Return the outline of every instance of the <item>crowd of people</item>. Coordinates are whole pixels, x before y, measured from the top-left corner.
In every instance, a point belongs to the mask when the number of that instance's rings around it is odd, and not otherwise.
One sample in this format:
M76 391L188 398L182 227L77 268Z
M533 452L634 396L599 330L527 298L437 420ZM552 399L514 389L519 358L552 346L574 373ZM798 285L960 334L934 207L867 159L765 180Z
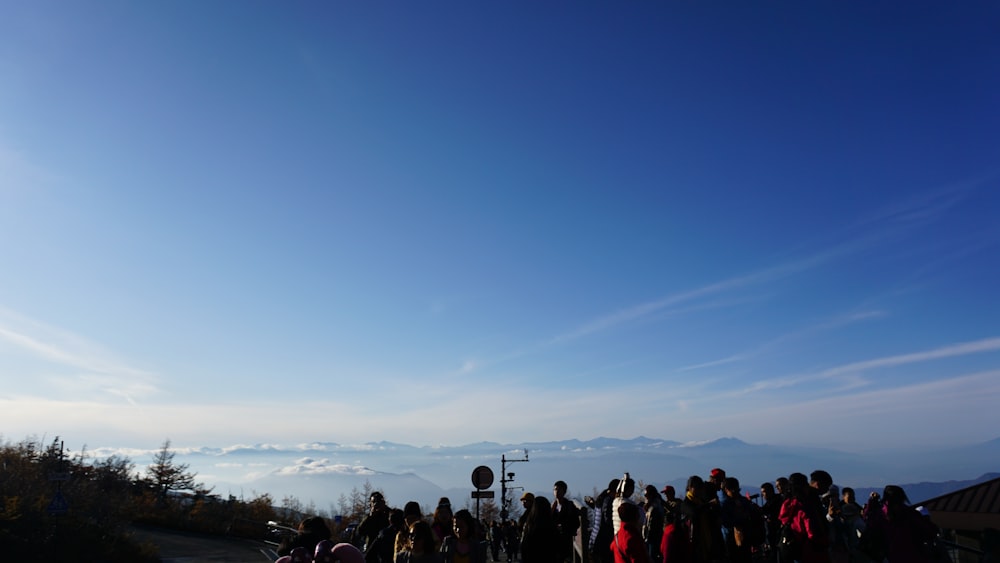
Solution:
M567 498L568 486L563 480L554 483L552 498L525 492L520 499L525 512L516 520L481 522L466 508L453 512L449 499L441 498L431 518L425 518L417 501L407 502L402 510L388 507L381 492L371 493L368 513L354 531L350 542L331 544L330 532L321 518L308 518L299 525L299 533L279 546L280 563L316 562L371 563L484 563L495 561L530 563L876 563L935 563L949 560L936 541L938 531L923 508L911 506L902 487L888 485L881 496L874 493L860 506L851 488L838 488L828 472L794 473L760 485L758 494L743 493L739 480L717 467L706 478L691 476L679 498L673 486L646 485L638 496L630 474L611 480L602 492L579 503Z

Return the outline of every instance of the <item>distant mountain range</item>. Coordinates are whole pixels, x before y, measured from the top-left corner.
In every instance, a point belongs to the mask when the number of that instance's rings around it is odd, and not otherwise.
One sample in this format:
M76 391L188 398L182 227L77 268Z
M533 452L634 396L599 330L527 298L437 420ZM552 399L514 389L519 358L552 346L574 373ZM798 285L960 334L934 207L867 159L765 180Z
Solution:
M901 484L915 503L991 478L1000 468L1000 438L974 445L920 451L884 450L854 453L825 448L749 444L731 436L698 444L642 437L630 439L604 438L511 444L482 442L460 446L420 447L382 441L353 445L323 442L284 446L263 444L225 448L177 449L175 458L199 473L199 480L216 487L215 493L247 496L267 492L278 500L288 495L335 515L339 498L363 488L366 482L383 491L392 506L414 499L426 507L435 507L438 497L447 496L458 506L471 505L471 473L478 465L490 466L498 481L501 475L501 455L510 460L529 459L508 464L505 471L516 474L510 486L519 497L521 490L551 496L552 483L560 479L570 484L570 496L578 498L594 494L627 470L641 484L672 485L680 492L691 474L706 477L712 468L720 467L741 480L744 492L757 493L760 484L797 471L807 474L816 469L828 470L839 486L852 486L862 501L871 490L880 490L887 484ZM141 469L145 460L131 456ZM499 481L491 488L499 495Z
M1000 477L1000 473L986 473L975 479L967 480L956 480L941 482L926 482L907 484L900 484L914 506L918 506L924 502L944 495ZM878 492L881 496L884 491L880 488L855 488L856 497L862 505L872 492Z

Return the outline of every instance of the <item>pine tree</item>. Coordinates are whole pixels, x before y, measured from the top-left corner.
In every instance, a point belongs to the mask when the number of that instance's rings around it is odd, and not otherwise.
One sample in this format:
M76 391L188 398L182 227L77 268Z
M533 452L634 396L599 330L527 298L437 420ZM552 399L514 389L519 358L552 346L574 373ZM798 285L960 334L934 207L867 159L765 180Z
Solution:
M160 450L154 457L153 462L148 468L149 481L156 491L159 500L164 501L171 491L184 491L189 490L198 491L204 487L195 482L196 473L189 472L189 465L174 463L175 453L170 450L171 441L167 439Z

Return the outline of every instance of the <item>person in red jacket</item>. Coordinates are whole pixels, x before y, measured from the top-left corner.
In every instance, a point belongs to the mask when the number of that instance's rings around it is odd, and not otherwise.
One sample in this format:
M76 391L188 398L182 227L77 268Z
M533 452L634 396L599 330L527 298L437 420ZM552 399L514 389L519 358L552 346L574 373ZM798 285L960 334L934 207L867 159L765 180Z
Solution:
M618 509L618 514L621 524L610 547L613 554L615 563L651 563L639 524L640 514L638 507L630 503L622 503Z
M666 514L665 525L661 539L660 549L663 563L691 563L693 555L690 538L690 527L688 522L683 518L679 511L673 511Z
M795 560L801 563L831 563L829 549L830 545L828 524L818 494L810 485L805 475L800 473L794 473L789 476L791 492L782 504L779 515L780 524L788 527L790 542L782 544L791 551L780 554L783 560Z

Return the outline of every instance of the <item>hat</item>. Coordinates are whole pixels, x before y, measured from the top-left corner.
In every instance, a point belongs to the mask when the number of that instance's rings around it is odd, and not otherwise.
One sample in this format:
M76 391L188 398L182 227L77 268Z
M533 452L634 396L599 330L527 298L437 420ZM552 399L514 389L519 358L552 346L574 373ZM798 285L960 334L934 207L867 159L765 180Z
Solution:
M725 478L726 474L724 470L720 468L713 468L710 473L710 476L712 479Z
M673 498L675 495L675 489L673 486L669 485L665 485L661 491L661 493L662 493L669 498Z
M521 501L528 499L528 500L532 500L535 498L534 497L533 493L528 492L524 492L519 500L523 500Z

